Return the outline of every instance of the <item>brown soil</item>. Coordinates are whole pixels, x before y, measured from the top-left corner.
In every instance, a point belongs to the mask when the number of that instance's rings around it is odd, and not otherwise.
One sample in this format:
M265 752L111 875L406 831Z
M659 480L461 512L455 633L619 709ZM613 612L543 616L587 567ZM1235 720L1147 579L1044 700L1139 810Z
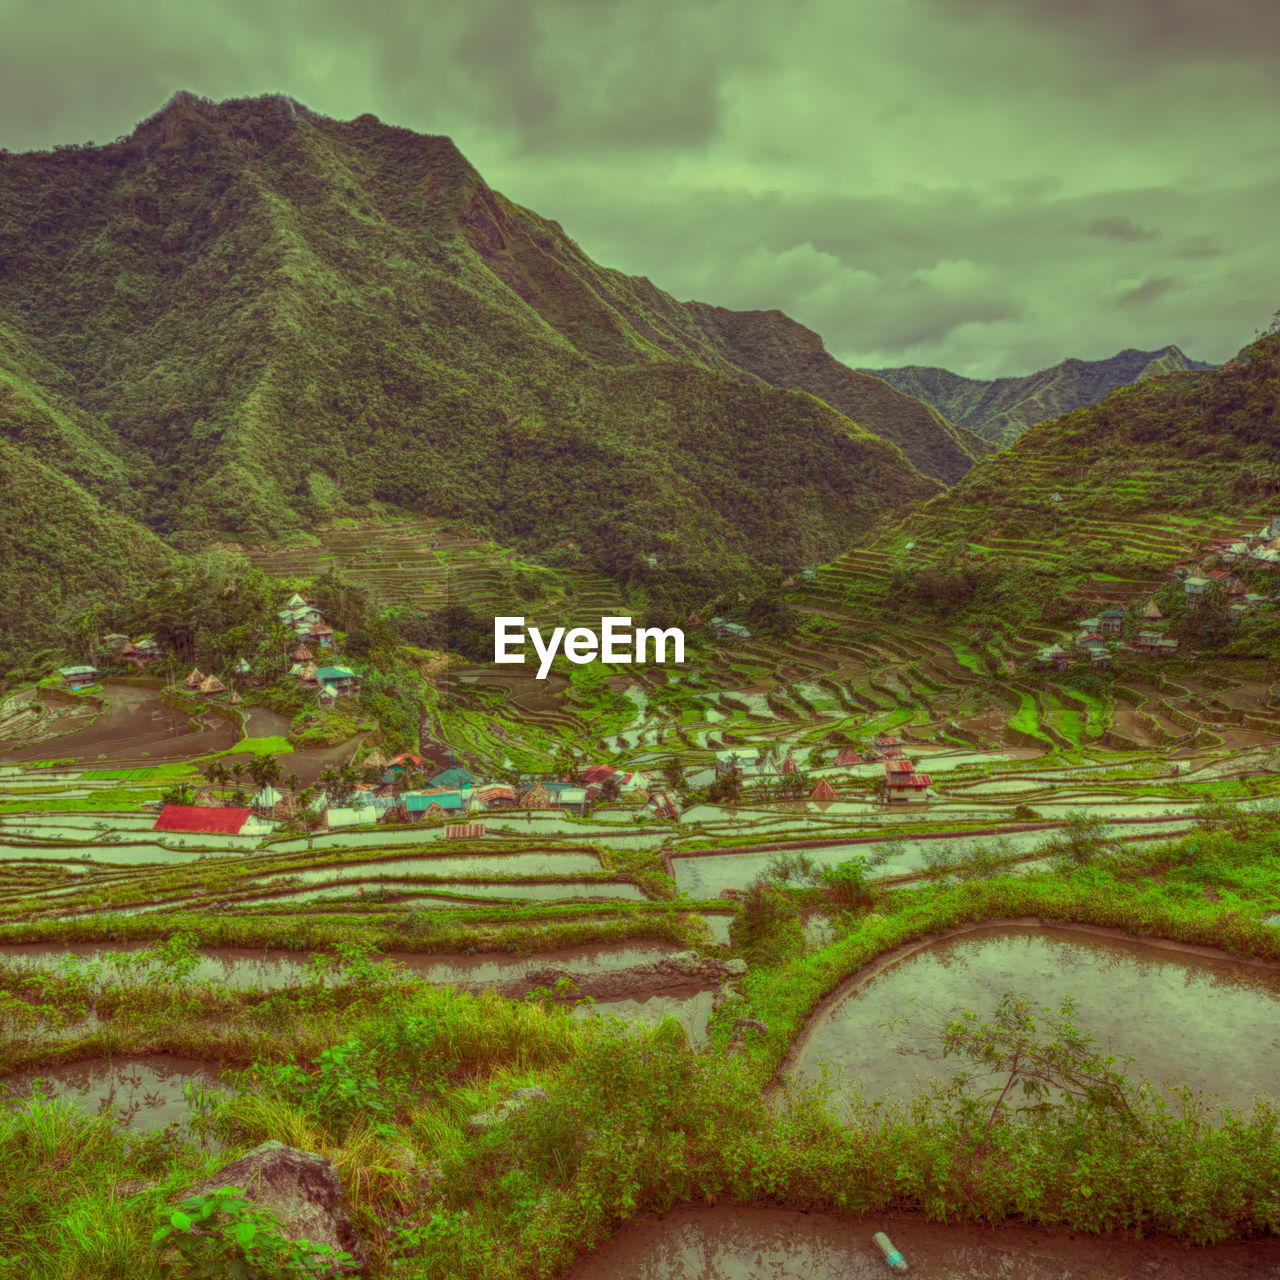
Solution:
M10 751L0 759L13 762L60 757L76 757L81 763L103 761L173 760L225 750L234 745L239 736L238 727L219 716L204 716L201 730L191 731L189 716L161 705L156 689L107 684L102 694L108 708L86 727Z
M656 962L618 970L585 972L544 965L529 968L521 979L495 984L493 988L508 998L521 999L534 989L543 988L553 990L562 979L570 979L575 989L567 998L572 1000L589 998L608 1001L637 998L658 993L692 994L728 979L723 961L703 959L700 972L691 972L665 958Z

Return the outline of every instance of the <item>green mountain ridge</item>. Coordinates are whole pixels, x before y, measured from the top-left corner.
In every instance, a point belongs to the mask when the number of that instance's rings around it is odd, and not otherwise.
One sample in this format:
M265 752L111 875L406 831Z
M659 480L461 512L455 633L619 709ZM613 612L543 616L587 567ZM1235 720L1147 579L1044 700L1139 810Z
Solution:
M1150 376L1184 370L1203 371L1216 366L1189 358L1174 344L1150 353L1128 348L1105 360L1090 361L1071 358L1027 376L983 380L967 378L940 367L915 366L865 371L935 408L956 424L993 443L1007 444L1018 438L1029 426L1096 403L1120 387Z
M813 378L762 377L744 364L751 352L649 282L594 265L557 225L491 191L450 140L383 125L371 116L334 122L279 96L214 104L182 93L128 137L106 146L9 156L0 174L0 367L8 436L42 463L76 476L108 506L161 534L271 540L333 517L397 507L460 520L505 541L621 575L643 555L692 575L733 575L818 562L940 488L914 467L892 437L931 449L927 428L936 423L948 475L963 470L963 438L930 412L885 389L879 399L913 428L854 421L810 392Z
M948 484L958 481L977 460L992 453L997 447L963 427L954 425L921 398L904 393L882 379L853 370L829 356L820 336L777 310L739 312L692 301L686 304L704 332L713 336L720 351L741 368L749 370L771 385L803 389L819 397L856 422L875 424L875 432L899 445L920 470Z

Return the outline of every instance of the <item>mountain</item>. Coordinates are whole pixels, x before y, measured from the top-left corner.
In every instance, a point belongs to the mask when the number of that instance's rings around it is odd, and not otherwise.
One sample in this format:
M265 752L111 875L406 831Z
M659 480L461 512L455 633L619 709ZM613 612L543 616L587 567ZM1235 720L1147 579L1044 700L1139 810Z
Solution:
M81 481L100 504L167 537L198 534L261 542L336 517L397 508L453 518L528 551L587 562L623 577L646 556L685 572L719 576L816 562L940 490L894 441L929 454L933 471L956 476L980 447L927 410L811 353L816 336L789 322L763 325L760 351L746 338L756 321L728 322L588 259L559 226L493 192L450 140L387 126L368 114L348 123L326 119L279 95L217 104L183 94L116 143L10 156L0 168L0 373L14 406L8 437L32 460Z
M995 451L995 446L963 427L955 426L915 393L906 394L880 378L850 369L828 354L820 336L777 310L740 312L691 301L685 305L716 350L737 367L756 375L770 385L808 391L875 433L899 446L920 471L948 484L956 482L980 459Z
M1280 332L1271 331L1222 368L1154 374L1114 392L1097 404L1030 427L1012 446L981 462L951 489L918 507L902 521L818 572L818 590L880 615L929 613L986 624L999 616L1021 625L1057 624L1104 599L1124 604L1157 589L1177 562L1195 557L1207 541L1258 531L1280 508ZM1242 571L1258 592L1273 592L1280 586L1275 571L1251 565Z
M1008 444L1019 437L1029 426L1096 403L1118 388L1150 376L1184 370L1205 371L1214 365L1190 359L1174 344L1152 352L1127 349L1106 360L1090 361L1071 359L1028 376L982 380L970 379L938 367L912 366L878 370L863 370L934 407L952 422L989 441Z
M94 496L57 469L47 466L6 439L0 439L0 604L0 641L34 644L60 639L65 650L75 615L101 599L131 599L165 565L177 556L138 521L104 506ZM0 648L0 671L8 665L8 656Z

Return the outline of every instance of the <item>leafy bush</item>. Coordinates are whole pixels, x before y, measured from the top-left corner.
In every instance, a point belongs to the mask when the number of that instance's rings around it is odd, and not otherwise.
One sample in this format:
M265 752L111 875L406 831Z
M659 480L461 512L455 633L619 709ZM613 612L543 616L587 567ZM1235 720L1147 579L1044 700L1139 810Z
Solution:
M311 1280L324 1268L355 1262L352 1255L284 1236L276 1216L250 1202L240 1189L224 1188L212 1193L188 1198L175 1208L164 1207L159 1211L160 1223L151 1240L161 1251L158 1261L159 1275L180 1280ZM177 1253L180 1265L166 1258L166 1249Z

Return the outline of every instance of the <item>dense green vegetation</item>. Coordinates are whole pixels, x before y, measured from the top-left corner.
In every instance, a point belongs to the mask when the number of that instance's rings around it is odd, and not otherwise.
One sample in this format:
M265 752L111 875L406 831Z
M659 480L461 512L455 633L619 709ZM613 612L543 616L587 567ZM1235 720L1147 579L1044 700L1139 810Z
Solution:
M770 1201L865 1215L915 1209L934 1219L1001 1222L1009 1218L1088 1231L1127 1229L1201 1242L1276 1233L1276 1115L1264 1102L1249 1113L1221 1113L1187 1088L1171 1102L1129 1077L1072 1026L1070 1010L1042 1015L1012 994L988 1011L940 1026L946 1051L1002 1073L992 1089L953 1093L940 1088L895 1108L844 1095L834 1115L832 1089L779 1077L795 1038L825 994L885 951L970 922L1036 914L1051 922L1090 922L1270 960L1280 959L1275 930L1260 919L1280 898L1274 823L1206 809L1194 838L1126 850L1081 828L1060 841L1055 870L1015 879L994 866L952 864L909 894L868 884L855 863L824 875L836 928L830 944L808 949L794 923L797 902L817 902L801 859L782 862L740 919L755 964L712 1023L711 1046L697 1053L671 1022L647 1032L604 1019L574 1020L551 991L519 1003L415 983L394 966L373 963L368 949L399 927L390 919L317 921L282 932L279 921L202 917L120 921L124 935L157 939L115 970L76 960L54 974L11 974L16 999L3 1004L7 1064L47 1062L50 1029L66 1031L59 1059L145 1048L215 1055L230 1069L228 1094L195 1093L196 1127L228 1145L216 1153L177 1133L135 1137L51 1103L0 1116L0 1164L14 1193L0 1205L0 1230L26 1274L41 1280L163 1274L151 1233L169 1221L180 1189L270 1137L331 1157L343 1183L345 1201L370 1255L370 1275L526 1277L560 1275L574 1256L637 1214L691 1200ZM271 993L192 979L196 945L265 939L334 946L295 987ZM537 1084L548 1094L483 1135L468 1132L465 1119L522 1086ZM184 1251L210 1262L239 1237L230 1230ZM88 1002L108 1017L101 1028L73 1029ZM999 1093L1005 1075L1032 1088L1031 1099ZM734 1037L740 1017L759 1024ZM453 921L432 941L445 946ZM40 936L24 925L7 936Z
M702 330L731 361L772 385L808 391L902 449L921 472L949 484L961 478L977 460L994 451L993 446L964 427L954 425L915 392L906 394L879 378L852 370L826 353L820 336L779 311L737 312L700 303L687 304Z

